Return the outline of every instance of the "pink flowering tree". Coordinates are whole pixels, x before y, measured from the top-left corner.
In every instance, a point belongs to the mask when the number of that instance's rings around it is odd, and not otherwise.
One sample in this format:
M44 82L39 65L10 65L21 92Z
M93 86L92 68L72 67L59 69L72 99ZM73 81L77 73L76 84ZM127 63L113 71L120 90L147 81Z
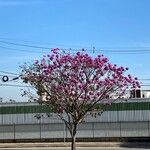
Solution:
M53 49L51 54L44 56L40 61L36 60L31 66L26 65L22 67L22 78L24 82L28 83L35 88L38 96L36 100L41 103L47 105L53 109L65 124L69 131L71 136L72 142L71 148L74 150L76 149L75 144L76 135L78 126L84 119L88 113L96 112L103 112L103 108L104 108L108 105L110 105L119 98L119 99L123 97L126 91L130 89L130 88L135 89L139 87L139 83L136 78L134 78L130 75L125 75L125 73L129 68L119 67L115 64L111 64L107 58L102 55L98 55L98 56L94 58L83 51L79 52L74 55L62 53L60 49Z

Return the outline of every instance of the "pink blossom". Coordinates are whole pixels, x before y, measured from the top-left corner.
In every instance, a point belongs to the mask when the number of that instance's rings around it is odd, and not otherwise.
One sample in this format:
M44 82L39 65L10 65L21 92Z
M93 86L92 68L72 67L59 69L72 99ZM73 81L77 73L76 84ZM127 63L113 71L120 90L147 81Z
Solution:
M52 54L47 54L49 55L43 57L42 61L35 61L33 68L24 70L25 76L26 76L25 81L36 87L38 91L45 88L50 92L50 98L47 98L50 104L56 103L58 104L62 103L64 104L66 103L72 107L72 103L76 100L76 105L80 105L84 101L86 104L86 99L90 103L96 100L99 102L105 101L105 99L108 95L109 98L114 96L114 98L118 98L122 97L124 93L124 89L132 87L135 89L140 87L140 85L137 78L135 78L130 75L124 75L128 68L120 67L119 68L116 64L112 64L104 55L99 55L94 58L88 54L84 51L78 52L74 55L61 53L60 49L57 48L52 50ZM106 103L112 103L112 100ZM61 101L60 99L61 96Z
M35 60L35 64L38 64L40 62L37 60Z

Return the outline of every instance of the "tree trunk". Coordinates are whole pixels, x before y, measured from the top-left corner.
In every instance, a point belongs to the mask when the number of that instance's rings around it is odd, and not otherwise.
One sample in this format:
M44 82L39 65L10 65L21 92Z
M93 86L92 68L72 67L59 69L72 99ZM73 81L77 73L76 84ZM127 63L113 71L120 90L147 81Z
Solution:
M76 150L76 138L74 134L71 138L72 138L71 141L71 150Z
M75 124L77 123L73 124L70 131L71 137L71 150L76 150L76 136L77 128L77 124Z

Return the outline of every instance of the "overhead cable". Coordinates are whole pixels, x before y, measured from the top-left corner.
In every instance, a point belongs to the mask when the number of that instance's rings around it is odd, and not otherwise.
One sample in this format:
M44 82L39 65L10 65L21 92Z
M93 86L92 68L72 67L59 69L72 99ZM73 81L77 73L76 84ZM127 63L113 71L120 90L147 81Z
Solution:
M137 46L135 50L135 48L128 48L124 49L126 48L122 49L122 48L118 50L119 49L109 48L106 49L102 48L97 48L93 47L93 49L91 48L88 50L86 51L90 51L94 53L97 52L102 52L109 53L120 54L124 53L122 54L133 54L131 53L136 54L134 53L139 54L149 53L150 51L150 49L144 48L141 49L140 47L138 48ZM50 50L55 48L42 46L32 45L26 44L14 42L4 41L5 40L0 40L0 43L11 45L20 46L33 48L40 49L45 49ZM82 49L80 48L81 49L72 48L59 48L62 50L77 51ZM3 47L5 46L0 46L2 48L8 49L12 49L14 48ZM28 49L28 52L35 52L33 51L29 51ZM16 50L20 50L18 49L13 49Z
M10 72L4 71L0 71L2 73L15 75L19 75L20 74Z
M26 85L28 86L24 85L11 84L0 84L0 88L1 86L5 86L16 87L33 87L31 86Z

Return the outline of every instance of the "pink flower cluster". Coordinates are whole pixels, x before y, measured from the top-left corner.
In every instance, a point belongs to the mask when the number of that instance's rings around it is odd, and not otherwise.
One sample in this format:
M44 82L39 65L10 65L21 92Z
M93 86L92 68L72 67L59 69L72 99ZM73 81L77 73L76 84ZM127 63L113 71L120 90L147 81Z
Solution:
M32 68L26 70L24 74L26 78L25 78L27 82L34 86L40 91L46 91L48 96L46 100L52 102L57 101L60 103L73 103L79 105L84 102L87 103L96 101L103 102L104 99L110 99L113 103L112 99L114 99L122 97L127 89L132 88L137 89L135 88L140 88L140 84L139 84L138 80L130 75L125 75L125 73L129 68L119 67L115 64L111 64L108 59L102 55L98 55L95 59L91 56L84 52L79 52L75 55L67 54L62 54L59 49L53 49L51 54L44 56L41 61L36 60Z

